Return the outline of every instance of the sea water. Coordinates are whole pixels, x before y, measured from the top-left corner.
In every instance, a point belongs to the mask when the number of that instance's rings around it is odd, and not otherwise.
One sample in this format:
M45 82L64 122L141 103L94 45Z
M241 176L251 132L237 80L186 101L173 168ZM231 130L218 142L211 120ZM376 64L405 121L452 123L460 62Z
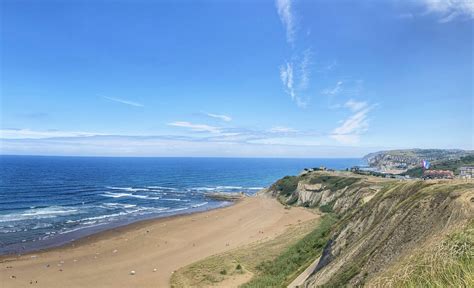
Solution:
M90 234L142 220L185 213L191 213L230 205L229 202L210 199L205 196L205 192L221 192L253 194L285 175L295 175L305 168L324 166L335 169L344 169L361 163L361 159L282 159L230 158L172 158L74 157L12 156L0 156L0 254L11 253L20 253L60 245Z

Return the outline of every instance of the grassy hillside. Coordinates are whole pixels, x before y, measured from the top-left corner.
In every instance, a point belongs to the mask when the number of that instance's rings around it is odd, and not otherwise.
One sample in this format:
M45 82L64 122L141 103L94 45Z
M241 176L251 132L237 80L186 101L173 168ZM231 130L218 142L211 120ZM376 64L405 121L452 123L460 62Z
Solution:
M410 257L387 274L376 279L371 283L375 286L382 287L434 287L438 288L447 287L474 287L474 220L470 223L445 237L440 242L436 242Z
M468 155L459 159L453 160L445 160L432 163L430 169L435 170L448 170L453 171L457 176L459 173L459 168L463 166L474 166L474 155ZM421 177L423 174L423 169L420 167L416 167L408 170L402 175L408 175L411 177Z
M289 205L302 205L326 212L335 213L340 220L333 223L329 237L332 241L327 243L323 253L325 258L321 260L315 272L306 282L307 287L327 287L364 286L379 281L379 287L418 287L423 283L432 283L432 286L421 285L425 287L471 287L472 281L474 246L472 242L472 225L473 217L474 182L457 180L437 182L433 181L402 181L365 176L341 172L323 172L319 171L296 177L287 178L278 185L274 185L266 192L276 197L283 203ZM405 268L417 271L402 279L394 273L382 281L381 275L391 269L398 271ZM264 273L249 283L257 283L253 287L265 287L256 285L260 283L270 284L271 274ZM399 263L408 255L420 255L416 260L420 262L409 261L411 266L404 266ZM435 237L445 237L435 243L443 243L442 247L430 245ZM284 285L288 283L289 277L277 278ZM422 256L420 247L431 247ZM442 257L443 262L436 263L436 257ZM293 275L286 271L283 275Z
M268 260L263 262L258 265L256 275L247 283L241 286L243 288L278 287L285 287L295 278L308 266L318 257L320 256L323 249L329 239L330 232L332 227L337 220L332 214L327 214L318 224L315 229L308 234L302 239L285 249L279 256L274 259Z
M455 180L445 181L404 181L359 175L348 172L336 172L317 171L298 176L286 176L261 193L277 198L283 205L294 206L298 205L324 212L322 220L314 222L303 229L293 229L271 241L258 243L206 259L179 270L172 278L172 287L204 287L234 285L227 281L241 278L242 287L286 287L312 263L317 263L314 270L304 283L305 287L359 287L363 286L378 287L474 287L474 181Z

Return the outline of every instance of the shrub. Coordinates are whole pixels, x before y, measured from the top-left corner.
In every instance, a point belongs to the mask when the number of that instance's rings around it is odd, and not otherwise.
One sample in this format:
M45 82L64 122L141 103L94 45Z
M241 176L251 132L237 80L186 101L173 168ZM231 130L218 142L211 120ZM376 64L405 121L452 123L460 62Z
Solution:
M296 189L298 184L299 178L296 176L285 176L285 177L279 180L274 184L276 189L281 192L284 196L290 196Z
M274 260L270 261L264 261L257 266L259 273L249 282L241 286L242 288L275 287L284 287L303 269L318 257L329 238L329 234L333 225L337 220L332 214L328 214L323 217L321 221L315 229L303 238L288 248Z

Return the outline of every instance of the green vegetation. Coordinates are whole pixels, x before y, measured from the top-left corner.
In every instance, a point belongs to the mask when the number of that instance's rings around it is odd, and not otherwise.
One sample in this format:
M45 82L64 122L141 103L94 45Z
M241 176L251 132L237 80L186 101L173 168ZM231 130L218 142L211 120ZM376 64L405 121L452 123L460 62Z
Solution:
M463 166L474 166L474 155L469 155L467 156L459 158L461 159L453 160L446 160L432 163L431 168L429 169L438 170L448 170L452 171L456 174L459 174L459 168ZM417 167L407 170L404 174L404 175L408 175L411 177L422 177L423 173L423 171L422 167Z
M351 185L360 180L360 178L350 177L328 176L330 175L318 175L317 177L313 178L310 180L310 184L324 184L326 187L332 191L336 191L344 188Z
M296 189L298 184L299 178L300 177L294 176L285 176L285 177L279 180L274 184L274 188L279 191L282 195L286 196L290 196Z
M324 213L333 213L333 207L335 203L335 201L333 201L329 203L324 205L319 206L319 210Z
M248 280L255 274L259 273L258 268L262 262L271 261L277 257L312 231L313 231L320 221L318 218L291 227L284 233L271 240L262 242L257 242L220 254L209 257L179 269L171 276L171 287L194 287L225 286L225 281L231 278L241 278L243 283ZM225 274L220 273L225 270Z
M322 285L318 287L325 288L346 287L348 282L356 275L361 272L360 271L360 266L358 265L353 264L346 268L341 272L337 274L337 277L332 277L328 282L323 285Z
M443 241L430 251L426 251L420 255L416 255L411 262L400 269L397 274L377 280L374 284L383 287L387 286L396 287L474 287L474 221L471 221L469 225L460 231L451 234Z
M321 220L317 228L300 240L288 248L275 259L263 262L257 266L257 273L251 281L241 286L242 288L263 287L285 287L314 260L320 255L329 238L330 231L336 221L336 217L331 214L326 214Z
M459 225L468 219L458 204L472 201L465 193L474 190L474 183L461 180L455 180L438 183L427 181L396 181L371 177L362 177L347 173L337 173L317 172L298 177L287 176L274 184L269 192L284 204L298 203L302 206L311 206L311 201L301 202L300 193L294 193L300 181L305 184L321 184L323 188L315 187L315 193L328 189L336 193L324 193L328 198L320 202L328 204L319 206L319 210L326 214L318 221L314 221L303 229L295 227L274 239L266 242L257 243L206 259L179 270L172 278L172 287L204 287L217 285L225 286L229 278L240 283L248 282L240 287L248 288L267 287L285 287L299 275L318 257L331 237L344 244L337 247L338 251L331 260L338 267L327 281L320 287L344 287L348 285L368 285L378 287L474 287L474 221L444 239L434 241L430 240L441 236L438 223L455 223ZM335 203L340 200L351 205L349 209L336 215L333 211ZM414 248L407 239L418 239ZM404 257L399 248L411 255L409 259ZM473 158L465 157L458 162L462 162ZM461 201L454 205L446 205L454 201ZM348 227L346 233L339 233ZM364 220L373 218L368 223ZM381 253L384 257L377 258ZM340 191L349 186L347 190Z

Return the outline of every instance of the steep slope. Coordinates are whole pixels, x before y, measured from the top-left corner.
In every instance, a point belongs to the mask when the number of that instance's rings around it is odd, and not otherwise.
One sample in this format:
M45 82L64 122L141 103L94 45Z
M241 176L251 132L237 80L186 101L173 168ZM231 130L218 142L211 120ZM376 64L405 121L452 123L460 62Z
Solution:
M311 172L295 177L287 177L277 182L262 193L276 197L284 204L311 207L318 207L323 211L336 213L340 219L333 227L330 239L327 243L316 267L304 284L305 287L325 286L330 287L374 285L380 283L380 277L401 263L409 256L418 252L423 247L446 238L448 234L464 229L474 217L474 183L456 180L440 182L422 181L400 181L381 178L360 176L346 172ZM464 280L465 274L459 277Z

